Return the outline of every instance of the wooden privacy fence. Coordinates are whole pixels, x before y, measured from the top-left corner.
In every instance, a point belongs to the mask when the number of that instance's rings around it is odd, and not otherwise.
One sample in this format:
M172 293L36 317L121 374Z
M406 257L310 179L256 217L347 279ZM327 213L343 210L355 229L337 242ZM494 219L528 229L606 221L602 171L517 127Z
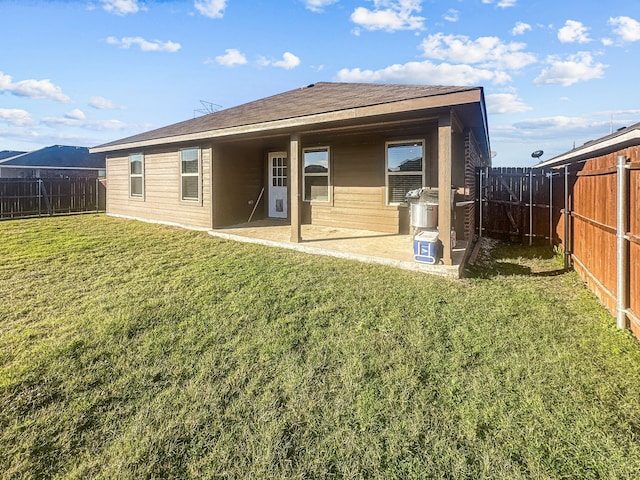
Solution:
M609 310L617 317L617 325L622 328L629 326L636 336L640 339L640 147L634 146L606 155L554 169L520 168L496 168L479 170L477 180L480 192L478 214L479 234L524 243L549 242L564 251L565 266L572 265Z
M78 212L104 211L106 204L106 189L103 181L97 178L35 179L23 179L5 178L0 180L0 220L15 218L62 214Z

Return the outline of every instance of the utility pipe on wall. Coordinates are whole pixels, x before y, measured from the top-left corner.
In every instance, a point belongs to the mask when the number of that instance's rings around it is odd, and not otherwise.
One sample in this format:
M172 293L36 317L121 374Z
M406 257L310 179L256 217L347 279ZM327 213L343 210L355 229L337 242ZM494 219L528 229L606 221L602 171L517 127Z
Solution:
M628 217L627 206L628 192L627 183L628 185L627 158L623 155L618 155L617 160L617 225L616 229L617 245L616 260L617 282L616 294L617 300L617 327L624 330L627 326L627 318L626 314L628 302L627 299L628 284L627 286L628 266L627 219Z

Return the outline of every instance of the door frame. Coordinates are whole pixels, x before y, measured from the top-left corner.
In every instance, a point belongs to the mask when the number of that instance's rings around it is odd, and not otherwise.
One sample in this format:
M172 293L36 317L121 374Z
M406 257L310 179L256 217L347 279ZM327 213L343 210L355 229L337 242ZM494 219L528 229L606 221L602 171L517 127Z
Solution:
M267 154L267 195L268 199L267 214L269 218L288 218L288 197L289 193L288 180L289 171L288 160L288 156L286 151L274 151ZM283 161L274 166L274 159L282 159ZM278 205L279 200L282 204Z

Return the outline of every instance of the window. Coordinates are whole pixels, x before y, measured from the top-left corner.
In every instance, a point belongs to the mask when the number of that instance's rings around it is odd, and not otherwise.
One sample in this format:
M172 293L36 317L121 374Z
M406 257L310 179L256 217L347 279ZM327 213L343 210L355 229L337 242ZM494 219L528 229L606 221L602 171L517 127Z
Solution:
M144 159L143 154L139 153L137 154L131 154L129 157L130 188L130 197L144 197Z
M321 147L323 148L303 149L303 168L304 190L304 201L320 201L329 202L329 147Z
M198 147L180 150L181 188L181 199L184 201L200 201L200 156Z
M424 143L421 139L417 141L397 142L387 142L386 149L387 204L397 204L404 203L406 194L410 191L424 186Z

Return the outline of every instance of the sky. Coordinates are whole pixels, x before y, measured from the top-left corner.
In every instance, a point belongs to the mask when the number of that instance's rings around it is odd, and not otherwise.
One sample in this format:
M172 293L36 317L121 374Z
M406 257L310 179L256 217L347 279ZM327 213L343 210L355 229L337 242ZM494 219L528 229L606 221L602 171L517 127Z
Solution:
M0 0L2 35L0 54L0 150L33 150L52 145L94 146L317 82L360 82L484 87L494 166L531 166L538 162L530 153L543 149L543 161L640 120L640 2L636 0L251 0L58 0Z

